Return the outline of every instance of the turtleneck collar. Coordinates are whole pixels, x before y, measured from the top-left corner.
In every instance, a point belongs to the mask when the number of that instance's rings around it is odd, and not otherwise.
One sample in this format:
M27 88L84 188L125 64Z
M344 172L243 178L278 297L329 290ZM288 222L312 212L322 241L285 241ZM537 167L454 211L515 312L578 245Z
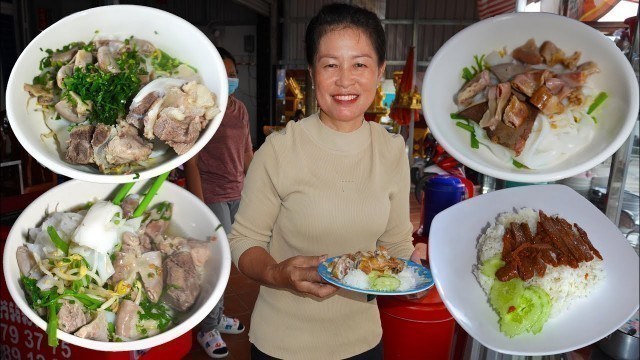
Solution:
M367 146L371 140L371 133L369 123L363 119L362 125L357 129L349 133L340 132L330 128L321 122L318 112L302 120L302 126L309 135L320 145L332 151L347 153L355 153L361 150Z

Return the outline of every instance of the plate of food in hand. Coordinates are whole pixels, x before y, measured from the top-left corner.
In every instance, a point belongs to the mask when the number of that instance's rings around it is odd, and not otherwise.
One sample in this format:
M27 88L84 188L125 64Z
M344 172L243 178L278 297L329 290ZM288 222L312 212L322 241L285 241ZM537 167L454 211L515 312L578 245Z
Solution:
M573 19L548 13L516 13L496 16L473 24L453 36L435 54L426 71L422 89L423 112L429 128L438 142L452 156L465 165L481 173L501 179L528 183L560 180L589 170L609 157L620 148L632 131L639 109L638 82L630 63L613 41L594 28Z
M223 294L229 277L231 260L227 238L217 218L199 199L182 188L159 177L138 182L132 187L70 180L51 189L39 197L22 212L12 227L4 247L3 270L8 290L17 307L37 326L46 332L48 346L56 346L59 340L89 349L103 351L126 351L146 349L168 342L189 331L208 315Z
M93 8L70 15L51 25L35 37L21 53L11 72L7 88L7 114L12 130L23 147L41 164L59 174L80 180L104 183L122 183L154 177L179 166L194 155L211 139L221 122L227 101L228 91L226 71L220 55L205 34L182 18L155 8L131 5L115 5Z
M379 247L373 251L360 251L330 258L319 265L318 271L322 278L334 285L352 291L375 295L404 295L417 293L429 289L434 283L429 269L410 260L393 257L389 255L384 247Z
M637 254L619 229L598 209L578 193L565 185L533 185L499 190L466 200L439 213L433 220L429 236L429 259L436 286L448 310L467 333L485 346L498 352L515 355L538 356L564 353L587 346L610 334L623 324L637 311L639 302L639 263Z

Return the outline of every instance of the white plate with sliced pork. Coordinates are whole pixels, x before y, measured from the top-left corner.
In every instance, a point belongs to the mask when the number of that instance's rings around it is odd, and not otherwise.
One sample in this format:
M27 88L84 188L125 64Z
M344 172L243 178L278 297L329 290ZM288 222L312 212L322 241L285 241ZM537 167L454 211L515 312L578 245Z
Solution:
M614 153L628 137L632 130L638 113L638 83L629 62L612 41L595 29L569 18L547 13L518 13L497 16L477 23L461 31L444 44L432 59L426 72L422 90L424 116L436 140L457 160L480 173L506 180L525 182L553 181L573 176L596 166Z
M501 353L526 356L540 356L564 353L590 345L613 332L630 318L638 310L639 296L638 256L618 228L598 209L586 199L567 186L554 184L518 187L500 190L466 200L441 212L434 218L429 235L429 255L431 270L439 293L450 313L468 334L485 346Z

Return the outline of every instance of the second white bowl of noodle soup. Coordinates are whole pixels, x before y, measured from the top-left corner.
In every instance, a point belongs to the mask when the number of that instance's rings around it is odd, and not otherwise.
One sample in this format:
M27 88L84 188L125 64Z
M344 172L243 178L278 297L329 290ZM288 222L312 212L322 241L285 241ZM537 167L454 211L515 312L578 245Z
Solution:
M146 349L166 343L193 329L207 316L223 295L230 274L231 258L227 237L218 220L210 209L196 197L183 188L167 181L162 186L152 201L149 208L163 200L173 203L173 214L169 231L177 231L175 235L186 236L200 240L208 240L213 234L217 237L212 246L213 251L210 258L204 266L205 272L202 278L200 293L196 301L189 310L178 315L178 323L166 331L145 339L125 342L104 342L86 339L58 330L58 339L83 348L101 351L126 351ZM119 187L115 184L100 184L71 180L51 189L39 197L22 212L12 227L5 244L3 259L3 269L6 283L10 294L17 306L33 323L46 332L47 322L29 307L19 281L20 273L16 257L16 249L25 242L28 229L40 224L44 218L46 212L70 210L84 204L88 201L112 199ZM138 182L130 192L142 194L152 184L151 180Z
M33 39L20 55L12 70L7 87L7 115L13 131L21 144L38 162L55 172L72 178L99 183L122 183L154 177L181 165L198 152L214 135L222 120L228 99L228 87L226 70L217 49L204 33L187 21L175 15L155 8L132 5L113 5L94 8L72 14L51 25ZM133 174L121 175L101 174L96 166L76 165L65 162L53 139L42 140L41 135L50 132L45 124L41 113L34 111L36 107L34 100L28 101L30 95L22 88L25 83L31 84L38 73L39 62L46 55L41 49L60 49L65 45L75 41L89 42L97 33L101 37L109 37L124 39L132 36L148 41L171 56L197 69L204 85L217 96L217 105L221 112L212 119L201 133L195 145L184 154L178 155L171 149L160 155L146 168Z
M426 121L435 138L449 154L465 165L481 173L501 179L522 182L536 182L553 181L570 177L591 169L608 158L621 147L633 129L638 113L639 92L637 79L627 59L611 40L598 31L587 25L563 16L544 13L515 13L501 15L478 22L457 33L440 48L431 61L426 72L422 89L422 105ZM608 98L594 114L598 120L594 137L589 144L559 163L545 168L538 169L516 168L511 161L506 162L499 159L485 147L481 145L479 149L470 148L470 133L456 126L456 120L450 119L450 114L459 111L453 99L463 85L462 68L474 65L473 55L480 56L506 47L509 52L526 42L530 38L534 38L538 47L546 40L552 41L569 56L579 50L582 54L580 62L593 61L600 67L600 73L590 76L589 81L596 90L607 92Z

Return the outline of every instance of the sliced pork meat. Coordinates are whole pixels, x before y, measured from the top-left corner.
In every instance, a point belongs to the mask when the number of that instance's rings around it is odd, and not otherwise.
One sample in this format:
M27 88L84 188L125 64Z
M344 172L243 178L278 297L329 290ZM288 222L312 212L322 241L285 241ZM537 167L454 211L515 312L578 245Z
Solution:
M106 72L114 73L118 73L121 71L119 66L111 49L107 46L103 46L97 49L97 56L98 64L99 68Z
M564 60L565 55L564 51L558 48L553 42L549 41L544 41L540 47L540 54L543 58L546 65L551 66L562 63L563 58Z
M196 141L202 129L203 118L190 116L186 118L183 113L174 108L165 108L160 114L154 125L154 135L164 141L176 151L179 155L183 154L191 148Z
M157 303L162 293L163 287L162 256L161 251L153 251L142 254L138 262L138 270L146 293L149 300L154 303Z
M91 143L94 155L94 161L99 168L103 173L113 166L107 161L106 156L106 149L109 142L117 135L117 131L114 127L103 124L97 124Z
M576 70L580 72L586 73L587 76L589 76L600 72L599 66L595 62L591 61L588 61L578 66Z
M462 117L466 119L471 120L477 123L479 123L483 116L487 111L489 107L487 102L483 102L471 106L457 113Z
M70 134L67 151L65 155L65 160L70 163L75 164L89 164L94 163L94 152L91 143L95 127L91 125L78 125L73 128Z
M116 165L134 163L148 159L153 147L151 143L145 143L143 139L139 136L136 128L122 121L117 127L117 136L112 139L108 144L106 150L106 160L111 164Z
M137 265L137 258L135 253L128 253L120 251L114 254L113 266L115 271L113 275L109 279L109 283L115 286L121 281L123 281L130 285L134 283L138 270Z
M164 271L166 278L166 285L165 300L168 305L179 311L186 311L194 304L200 291L199 277L190 252L184 251L178 251L169 256L164 263Z
M66 51L62 51L54 52L51 56L51 61L53 62L66 63L70 62L78 51L80 49L85 45L83 42L79 42L67 49Z
M519 47L513 50L511 54L513 58L523 63L533 65L541 64L543 62L543 58L540 53L536 44L535 39L531 38L524 44Z
M583 86L586 82L589 75L587 71L575 71L577 72L572 72L560 74L559 73L556 77L565 83L566 86L573 88Z
M490 71L496 76L501 83L507 82L511 81L513 77L527 71L528 67L522 64L518 63L506 63L502 64L495 65L490 67Z
M108 322L106 318L105 311L101 310L97 312L95 319L86 325L83 326L78 330L73 334L79 337L92 340L101 341L109 341L108 332Z
M143 336L138 330L138 324L140 321L140 314L144 313L141 307L132 301L124 299L120 303L115 322L115 334L128 340L135 340L139 339Z
M540 86L532 95L530 99L530 103L537 107L544 114L548 116L555 114L561 113L566 109L562 102L560 98L552 93L550 89L545 86Z
M194 265L199 273L203 273L205 263L211 256L211 251L210 242L206 241L202 241L194 239L188 239L187 244L190 250L194 264Z
M484 70L479 73L471 80L467 82L457 94L457 104L461 106L466 107L472 104L472 102L476 95L483 91L490 83L490 76L488 70Z
M511 82L511 84L515 89L529 97L541 86L545 83L545 80L549 77L553 75L550 71L545 69L546 70L534 70L519 74L515 76Z
M29 276L33 268L37 266L36 261L31 251L25 246L21 246L17 248L16 253L17 261L20 272L23 276Z
M129 218L138 206L140 201L140 196L137 194L131 194L126 197L125 198L120 205L122 207L123 211L123 218Z
M495 86L490 86L487 91L488 101L488 111L483 116L479 124L481 127L493 130L496 128L498 122L502 120L503 113L511 94L511 85L508 83L501 83Z
M133 254L138 258L142 253L139 237L135 234L128 231L124 233L123 232L122 237L121 250L119 251L126 253Z
M529 112L530 112L529 108L526 103L521 101L515 96L511 96L508 104L504 111L503 118L504 123L512 128L516 128L523 124L530 116Z
M76 302L72 304L70 301L64 300L63 304L60 309L58 313L58 328L68 333L72 333L89 322L88 315L83 312L83 306Z
M138 129L143 129L144 125L143 120L146 114L154 103L161 97L160 93L156 91L149 93L138 103L134 105L133 103L126 117L126 121Z
M514 151L517 157L521 153L524 148L526 141L530 134L538 112L535 108L527 104L529 112L529 116L515 129L507 125L502 121L499 122L494 130L487 130L487 134L491 141L504 146Z

